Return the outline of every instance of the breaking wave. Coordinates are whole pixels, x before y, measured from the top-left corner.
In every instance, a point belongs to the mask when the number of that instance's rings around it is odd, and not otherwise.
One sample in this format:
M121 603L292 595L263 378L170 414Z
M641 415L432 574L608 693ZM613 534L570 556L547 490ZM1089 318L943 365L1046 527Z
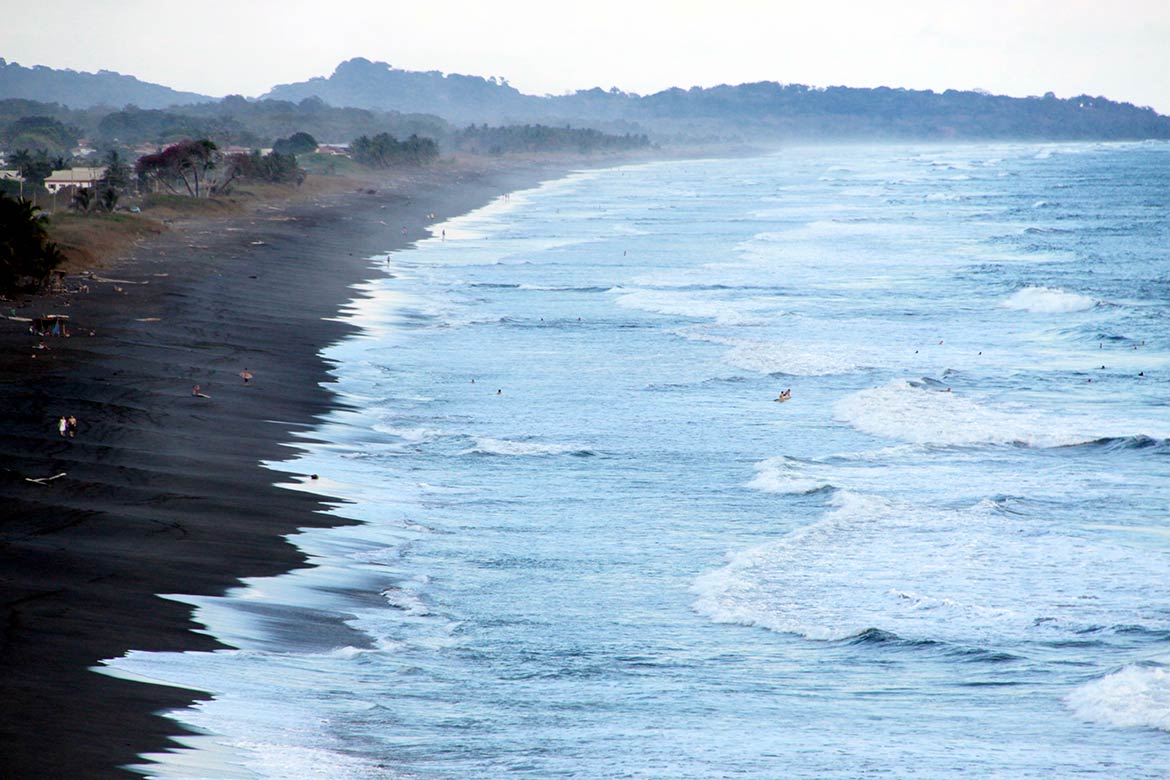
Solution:
M822 641L850 640L873 630L911 642L931 641L998 652L1022 642L1108 641L1099 628L1113 624L1119 612L1132 616L1133 630L1154 634L1170 630L1170 615L1157 607L1170 588L1162 583L1135 601L1137 590L1121 584L1157 582L1162 562L1120 543L1088 542L1073 529L1036 530L987 501L957 509L903 503L840 489L830 498L830 509L818 520L767 543L728 555L726 565L695 578L693 609L717 622L754 626ZM1170 685L1170 680L1160 675L1151 685Z
M580 456L593 456L594 452L576 445L552 444L525 441L503 440L486 437L477 437L473 448L466 450L462 454L494 455L501 456L543 456L565 454Z
M1065 702L1078 717L1088 721L1117 727L1148 728L1170 731L1170 670L1163 666L1129 665L1116 672L1078 687L1065 698Z
M996 444L1009 444L1040 447L1071 446L1095 440L1097 436L1069 429L1065 423L1026 409L1010 410L992 409L967 396L916 385L904 380L895 380L884 386L860 391L844 398L834 407L838 419L865 433L913 443L943 446L962 446Z
M1090 297L1056 288L1038 287L1026 287L1013 294L1001 304L1002 308L1045 314L1075 312L1088 310L1097 306L1097 301Z

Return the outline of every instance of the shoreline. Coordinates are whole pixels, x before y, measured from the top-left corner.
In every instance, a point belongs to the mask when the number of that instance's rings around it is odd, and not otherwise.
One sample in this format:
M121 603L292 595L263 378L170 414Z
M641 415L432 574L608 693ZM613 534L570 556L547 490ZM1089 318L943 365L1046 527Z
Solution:
M283 537L299 528L342 525L342 519L318 513L330 498L276 486L282 472L260 461L286 461L296 449L291 431L302 430L337 405L320 351L354 330L335 316L354 295L353 285L371 278L370 256L406 248L427 234L427 226L474 210L505 194L585 168L642 160L575 160L490 165L475 169L438 167L349 192L337 192L286 202L269 202L228 218L198 219L138 244L127 259L101 266L101 276L69 277L69 288L87 284L90 292L36 296L20 306L5 301L3 314L27 317L49 312L69 314L71 337L46 339L49 350L38 350L25 322L0 318L0 399L5 435L0 441L0 599L5 609L1 639L0 777L129 778L140 755L174 748L182 727L159 713L182 708L204 697L191 691L135 682L90 670L99 662L130 650L207 650L221 646L192 621L190 607L155 594L217 595L247 577L272 575L306 565L304 555ZM80 428L73 439L58 435L54 422L60 415L77 415ZM208 399L191 394L197 383Z

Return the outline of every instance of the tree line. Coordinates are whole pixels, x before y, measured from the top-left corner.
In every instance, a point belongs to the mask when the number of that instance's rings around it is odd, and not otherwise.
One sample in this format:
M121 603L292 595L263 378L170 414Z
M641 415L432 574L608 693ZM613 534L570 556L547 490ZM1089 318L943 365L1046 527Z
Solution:
M349 147L350 153L354 160L371 167L386 168L404 164L417 165L429 163L438 157L439 151L438 145L433 139L420 137L413 134L404 141L398 141L394 136L387 133L381 133L372 137L360 136L352 141Z
M278 100L248 100L239 96L230 96L217 101L166 108L141 108L132 104L119 108L100 106L82 109L24 99L0 99L0 148L45 148L51 153L66 154L77 145L77 138L88 138L96 148L130 148L146 143L164 146L190 138L209 138L221 146L234 145L255 148L269 148L278 140L302 131L332 143L364 135L371 136L385 132L404 139L412 134L442 140L451 130L450 126L438 116L329 106L318 98L307 98L296 103ZM30 116L55 123L48 128L41 124L25 127L14 124Z
M510 153L541 152L565 152L588 153L607 151L625 151L650 147L649 138L644 134L631 134L615 135L588 128L554 127L538 124L491 127L484 125L470 125L455 135L453 141L456 148L468 152L495 155Z

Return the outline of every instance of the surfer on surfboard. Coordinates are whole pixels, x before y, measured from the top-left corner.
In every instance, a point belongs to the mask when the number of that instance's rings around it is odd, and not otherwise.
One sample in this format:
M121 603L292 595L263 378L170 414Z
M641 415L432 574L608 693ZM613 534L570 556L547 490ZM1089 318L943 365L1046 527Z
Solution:
M779 402L784 402L791 399L791 388L783 390L774 401Z

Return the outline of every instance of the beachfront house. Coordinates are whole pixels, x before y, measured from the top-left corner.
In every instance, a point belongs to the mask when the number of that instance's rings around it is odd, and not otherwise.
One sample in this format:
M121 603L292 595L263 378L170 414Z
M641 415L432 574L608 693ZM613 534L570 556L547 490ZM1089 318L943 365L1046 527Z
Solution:
M0 169L0 182L10 181L19 183L19 191L21 196L23 196L24 186L23 188L24 179L19 170L7 169ZM2 188L0 191L4 191Z
M86 167L52 171L50 176L45 179L44 185L50 192L55 193L67 188L74 187L79 189L94 188L105 174L106 167Z

